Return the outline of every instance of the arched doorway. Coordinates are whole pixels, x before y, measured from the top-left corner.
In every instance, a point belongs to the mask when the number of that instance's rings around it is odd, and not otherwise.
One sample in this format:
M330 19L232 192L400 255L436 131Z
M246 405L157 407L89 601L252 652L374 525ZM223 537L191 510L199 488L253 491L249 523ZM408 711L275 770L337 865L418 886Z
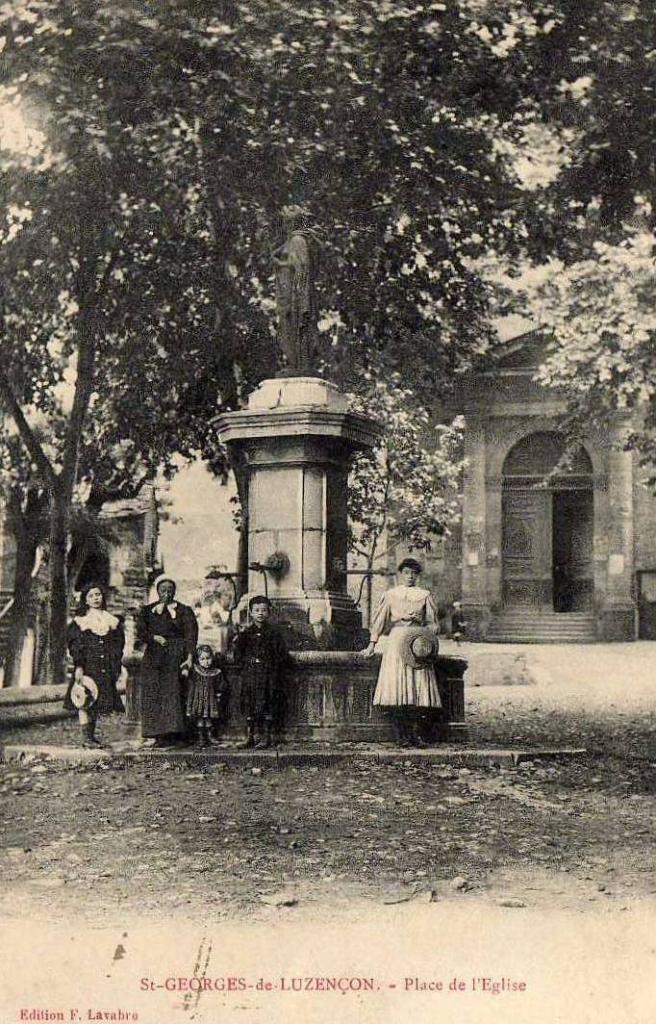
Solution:
M503 464L502 533L502 574L504 607L527 606L558 612L585 611L592 607L593 587L592 556L593 524L593 472L589 455L582 446L566 455L565 439L556 432L542 431L524 437L510 450Z

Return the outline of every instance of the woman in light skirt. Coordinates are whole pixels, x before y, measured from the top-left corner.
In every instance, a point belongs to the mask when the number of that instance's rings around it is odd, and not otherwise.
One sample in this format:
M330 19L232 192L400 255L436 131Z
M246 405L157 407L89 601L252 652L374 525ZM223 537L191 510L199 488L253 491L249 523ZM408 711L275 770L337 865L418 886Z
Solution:
M430 592L416 585L423 568L418 561L408 558L400 563L397 572L402 582L384 593L372 620L370 642L364 653L368 658L374 654L376 644L381 634L388 633L388 639L381 663L373 703L386 709L392 721L399 743L404 746L424 745L420 732L421 717L441 706L434 661L438 648L437 634L438 612Z

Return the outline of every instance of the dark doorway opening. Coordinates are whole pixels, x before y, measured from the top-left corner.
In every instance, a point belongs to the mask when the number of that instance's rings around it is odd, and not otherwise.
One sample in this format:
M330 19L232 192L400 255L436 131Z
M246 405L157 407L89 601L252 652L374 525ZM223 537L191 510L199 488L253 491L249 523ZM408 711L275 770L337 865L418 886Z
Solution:
M556 612L568 612L585 611L591 608L593 591L592 550L593 524L593 492L589 489L556 491L553 494L552 531L552 545L553 607Z
M583 446L568 450L564 437L555 432L544 431L526 435L512 448L504 461L502 476L502 593L504 608L531 608L542 613L587 611L593 606L593 475L590 457Z

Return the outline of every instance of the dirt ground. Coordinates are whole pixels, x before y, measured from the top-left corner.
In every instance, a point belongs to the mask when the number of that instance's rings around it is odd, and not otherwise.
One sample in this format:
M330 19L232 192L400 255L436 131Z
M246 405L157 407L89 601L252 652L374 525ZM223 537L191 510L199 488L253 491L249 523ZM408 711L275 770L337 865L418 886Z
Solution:
M113 768L105 763L73 767L36 758L0 765L3 877L0 913L52 917L73 913L100 924L129 909L146 919L173 915L263 921L283 907L300 917L327 913L355 918L363 906L474 900L518 909L554 904L580 912L624 908L636 900L654 901L656 894L654 871L656 768L656 735L652 688L647 676L629 697L622 680L598 681L584 696L572 685L484 688L467 693L472 744L513 746L533 744L586 746L586 755L574 761L533 761L514 768L464 768L398 763L325 768L267 768L140 766ZM65 722L6 731L1 741L73 742L75 723ZM123 725L115 721L104 726L107 738L121 739Z

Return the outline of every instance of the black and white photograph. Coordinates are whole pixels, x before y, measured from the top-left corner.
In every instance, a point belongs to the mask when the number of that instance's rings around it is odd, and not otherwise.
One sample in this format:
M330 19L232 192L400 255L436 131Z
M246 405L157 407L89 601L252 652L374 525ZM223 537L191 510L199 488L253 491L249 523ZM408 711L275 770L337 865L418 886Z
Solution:
M0 1022L194 1024L651 1024L656 996L656 41L650 0L0 0Z

